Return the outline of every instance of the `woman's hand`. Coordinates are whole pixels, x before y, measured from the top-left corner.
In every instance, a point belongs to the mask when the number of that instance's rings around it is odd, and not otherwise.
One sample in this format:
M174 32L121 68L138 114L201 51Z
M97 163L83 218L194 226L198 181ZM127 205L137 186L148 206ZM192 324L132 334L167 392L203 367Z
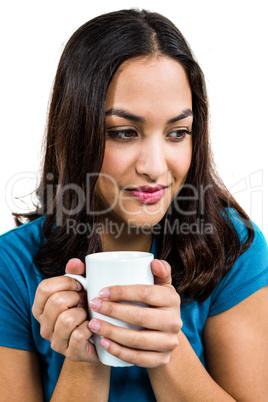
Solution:
M88 320L86 292L81 289L81 285L73 279L66 276L47 279L41 282L37 289L32 309L33 315L40 324L40 330L41 336L51 342L51 348L57 352L64 355L73 361L95 362L99 361L94 345L88 341L92 334L88 325ZM84 264L79 259L71 259L66 266L66 273L79 274L84 274L85 270Z
M155 285L143 285L115 286L105 289L100 293L100 297L92 300L90 307L99 313L136 325L144 327L144 330L137 331L118 327L98 319L92 319L89 324L90 330L104 337L101 341L102 347L112 354L120 359L139 366L150 368L163 366L169 362L172 352L178 345L178 334L182 326L180 315L180 298L171 284L171 270L169 264L164 261L154 260L151 265L152 271L155 278ZM146 303L150 307L141 307L132 305L117 303L119 301L125 301Z

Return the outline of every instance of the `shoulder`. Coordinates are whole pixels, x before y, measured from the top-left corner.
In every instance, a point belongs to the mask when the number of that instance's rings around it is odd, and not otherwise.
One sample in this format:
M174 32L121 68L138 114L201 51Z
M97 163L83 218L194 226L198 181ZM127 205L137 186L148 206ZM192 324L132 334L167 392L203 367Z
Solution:
M268 285L268 248L266 240L262 232L254 222L246 220L240 217L238 213L233 210L228 210L228 214L232 221L242 244L247 238L248 229L253 229L254 233L254 238L249 248L244 253L240 255L227 275L220 281L210 298L211 304L210 315L218 314L232 307L264 286Z
M235 209L231 208L226 208L225 210L228 216L232 222L241 242L245 241L248 235L248 230L253 230L257 232L260 232L260 230L254 222L248 219L243 218Z
M9 231L5 233L0 235L0 247L2 252L4 249L9 247L12 245L16 246L17 245L21 246L25 244L34 245L41 242L42 232L42 228L44 220L43 216L33 221L25 224L24 224Z
M33 257L38 251L42 242L42 228L44 220L44 217L41 217L31 222L13 229L5 233L0 236L0 271L3 275L3 265L9 270L14 269L18 266L21 270L25 270L28 266L32 267L33 263Z
M267 242L260 228L251 220L245 219L238 214L238 212L233 209L228 209L227 212L233 224L241 243L242 243L246 240L248 235L248 231L253 231L253 235L254 234L252 243L246 252L247 258L257 258L260 252L262 257L264 257L264 261L267 261L268 254L267 256L268 251ZM255 253L258 249L258 255Z
M6 233L0 236L0 307L1 311L0 334L0 345L15 348L36 351L32 333L32 326L36 326L31 310L37 286L42 281L43 277L37 270L34 264L33 259L40 246L42 237L42 232L43 218L40 218L30 223L25 224Z

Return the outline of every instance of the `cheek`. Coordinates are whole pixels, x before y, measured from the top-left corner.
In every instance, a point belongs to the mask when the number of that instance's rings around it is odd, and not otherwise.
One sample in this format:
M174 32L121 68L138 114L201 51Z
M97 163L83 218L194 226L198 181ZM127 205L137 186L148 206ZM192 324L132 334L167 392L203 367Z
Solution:
M113 147L106 147L105 153L103 162L99 177L97 181L96 188L96 192L100 199L106 204L105 199L109 203L114 202L119 195L119 189L120 185L126 176L128 168L130 164L129 159L129 154Z
M121 175L126 170L130 164L130 156L127 152L123 152L119 149L115 149L114 147L106 147L109 148L105 150L105 153L102 168L101 167L101 172L109 175L113 177L117 177Z
M175 154L173 154L171 159L170 160L170 169L173 173L173 175L179 179L180 179L184 178L187 174L189 170L191 164L192 156L192 148L190 147L185 148L187 149L181 150Z
M112 153L105 151L103 162L101 170L101 172L106 174L110 171L111 171L114 165L114 158Z

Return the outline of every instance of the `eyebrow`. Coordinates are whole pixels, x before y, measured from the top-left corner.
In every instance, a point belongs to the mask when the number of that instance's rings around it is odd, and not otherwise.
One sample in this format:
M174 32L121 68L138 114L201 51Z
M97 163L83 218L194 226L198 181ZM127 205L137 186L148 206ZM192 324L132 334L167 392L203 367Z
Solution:
M170 119L168 122L168 124L171 124L184 119L188 117L193 116L193 113L191 109L185 109L181 114L175 117Z
M125 119L128 120L136 122L143 123L145 122L145 119L139 116L133 114L122 109L114 108L112 108L107 111L106 112L106 116L116 115L117 116ZM175 117L170 119L167 123L170 124L174 123L178 121L186 118L190 116L193 116L193 113L191 109L186 109L182 111L182 113Z

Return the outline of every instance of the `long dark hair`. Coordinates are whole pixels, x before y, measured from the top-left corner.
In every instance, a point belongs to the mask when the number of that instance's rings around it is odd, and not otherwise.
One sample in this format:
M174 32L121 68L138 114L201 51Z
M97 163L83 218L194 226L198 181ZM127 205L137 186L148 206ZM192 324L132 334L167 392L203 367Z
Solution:
M47 128L46 149L42 177L37 193L39 204L34 212L27 214L14 214L18 225L22 223L22 217L30 221L44 215L42 246L33 261L42 273L50 276L63 275L67 261L71 258L77 257L83 260L86 254L102 250L100 236L94 229L98 217L93 212L96 207L94 188L102 165L105 143L105 100L108 87L118 67L126 60L132 58L165 55L178 61L184 68L188 77L192 93L194 122L193 127L193 150L191 166L184 186L160 223L160 233L155 234L158 257L168 260L172 267L173 283L178 292L190 300L194 299L201 302L209 296L219 281L231 268L238 256L248 248L252 241L254 234L248 217L221 182L214 169L208 140L208 106L204 76L189 47L183 36L171 21L159 14L131 9L104 14L86 23L75 32L66 45L60 60L55 80L51 102ZM230 208L236 211L246 224L248 235L244 242L240 241L229 213ZM66 231L71 218L78 224L82 223L91 230L90 237L88 232ZM179 222L179 228L192 228L186 234L174 229L174 224ZM193 197L193 188L203 192L203 196ZM88 182L86 176L92 173Z

